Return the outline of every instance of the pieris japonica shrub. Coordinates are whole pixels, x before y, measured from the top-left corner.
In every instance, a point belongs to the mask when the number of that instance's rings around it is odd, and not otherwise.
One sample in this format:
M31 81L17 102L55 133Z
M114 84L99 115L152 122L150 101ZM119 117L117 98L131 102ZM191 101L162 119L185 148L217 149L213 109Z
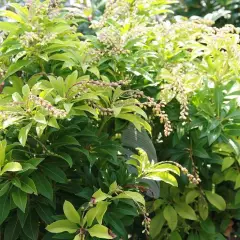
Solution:
M56 1L45 1L31 0L24 5L10 4L12 10L2 11L0 15L9 21L0 22L1 37L0 54L1 70L0 121L0 218L2 239L72 239L196 239L223 239L229 224L239 218L239 148L239 84L239 42L238 29L232 26L226 26L220 29L211 26L209 21L202 20L194 21L168 16L171 1L141 0L107 1L102 18L93 19L89 7L79 12ZM89 26L88 35L78 31L85 22Z

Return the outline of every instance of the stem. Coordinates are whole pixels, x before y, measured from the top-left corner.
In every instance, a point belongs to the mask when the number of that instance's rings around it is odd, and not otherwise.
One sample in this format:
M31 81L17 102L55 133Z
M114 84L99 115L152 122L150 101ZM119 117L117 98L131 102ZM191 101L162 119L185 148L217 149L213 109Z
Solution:
M97 135L99 136L101 133L103 129L108 121L109 119L110 121L111 116L110 118L106 117L106 119L105 117L100 127Z

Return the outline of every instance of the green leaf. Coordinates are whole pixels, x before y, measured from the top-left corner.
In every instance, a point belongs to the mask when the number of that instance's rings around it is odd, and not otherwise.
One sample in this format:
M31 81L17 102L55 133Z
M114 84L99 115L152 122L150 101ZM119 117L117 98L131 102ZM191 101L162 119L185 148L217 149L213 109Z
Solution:
M5 76L4 75L4 79L1 80L3 80L7 79L7 78L23 68L24 67L28 66L31 62L30 60L19 60L15 63L11 64Z
M20 130L18 138L20 143L23 145L21 146L25 146L28 134L32 126L32 123L29 123L29 124L22 128Z
M25 192L30 194L35 193L33 194L37 195L37 191L34 181L28 177L24 177L26 178L21 179L21 190Z
M46 227L46 230L52 233L63 233L61 232L75 233L79 227L78 226L77 224L73 223L68 220L60 220L55 222L54 222Z
M205 149L204 149L200 147L196 148L194 148L193 151L193 156L199 157L202 158L209 158L209 156Z
M38 216L34 210L31 210L29 213L25 223L24 226L23 230L26 235L32 240L38 240L39 230L39 221Z
M169 240L182 240L182 239L179 233L175 231L171 233Z
M170 231L174 231L176 229L178 220L177 214L175 210L172 206L169 205L164 208L163 215L167 222L169 227L172 230Z
M19 222L19 219L15 216L13 217L8 221L6 226L5 227L4 236L4 240L17 240L21 232L21 226Z
M206 198L200 197L199 196L198 203L198 208L200 216L203 220L206 220L208 216L208 204L206 200L204 199Z
M117 191L118 186L116 181L114 181L109 187L109 194L115 193L116 189Z
M106 227L102 225L97 224L92 227L93 228L88 229L88 231L91 237L96 237L102 239L100 238L105 239L113 239L113 238L109 233L109 229Z
M157 173L159 172L153 172L155 173L150 173L145 176L144 177L144 178L153 180L158 181L163 181L173 186L177 187L178 185L178 183L175 177L171 174L167 172L163 172Z
M191 203L200 195L199 191L198 191L194 189L194 190L189 191L186 196L186 200L185 200L187 204Z
M45 175L56 182L61 183L65 183L67 182L67 178L65 172L63 170L56 166L52 165L48 165L50 164L46 165L41 166L41 167L43 170Z
M4 195L4 196L0 198L0 207L1 205L0 212L0 226L3 223L8 216L10 212L10 201L8 197L8 195Z
M203 230L207 233L211 234L215 234L215 226L213 222L209 219L205 219L207 220L201 222L200 225Z
M66 91L67 90L69 90L73 85L77 83L77 80L78 74L77 70L75 71L70 75L69 74L65 80Z
M223 171L231 166L235 161L236 160L232 157L226 157L223 159L222 166L222 171Z
M226 208L226 203L224 199L219 195L215 193L213 193L210 191L205 191L206 196L209 202L214 206L221 211L224 211Z
M176 203L174 207L175 207L175 209L180 216L185 219L193 220L197 220L197 219L196 215L194 211L190 206L185 203Z
M54 117L50 118L50 120L48 121L48 125L57 129L59 129L59 126L57 121L55 117Z
M36 186L38 193L42 195L51 200L53 199L53 189L51 184L47 178L41 173L39 172L34 172L36 173L32 174L32 178L36 184Z
M47 124L45 117L42 113L38 112L37 112L34 117L34 120L39 123L43 124Z
M95 66L92 67L87 70L89 71L95 75L95 77L96 75L99 80L100 78L100 73L97 67Z
M81 240L81 238L79 234L75 236L73 240Z
M18 30L18 25L17 23L7 22L2 22L1 20L0 25L0 29L1 31L10 32L16 32L14 31Z
M142 203L140 204L145 205L145 201L143 197L140 193L128 191L123 191L125 192L121 193L115 197L113 198L116 199L122 199L120 198L127 199L131 199L135 202Z
M105 212L106 213L108 206L111 203L107 202L101 201L103 202L99 202L96 207L96 218L98 223L101 224L102 224L102 220L104 216Z
M161 231L163 226L165 222L165 219L163 215L163 211L161 210L162 211L157 211L156 215L152 218L150 225L150 236L154 239L156 238Z
M25 212L27 201L27 194L19 189L17 189L13 192L12 193L12 197L15 204L22 212Z
M160 172L164 172L169 171L174 173L178 175L180 175L180 169L176 166L172 164L161 163L159 164L155 164L153 170L154 168L154 171ZM149 171L153 172L152 170Z
M8 191L10 186L10 182L3 182L5 183L1 184L0 189L0 197L1 197Z
M75 223L80 224L80 216L79 214L74 207L69 201L65 201L63 206L63 210L66 217L69 221Z
M6 140L2 140L1 142L0 140L0 171L1 169L1 168L4 164L5 158L5 154L7 143L7 141Z
M67 162L70 168L72 167L73 163L73 161L70 155L66 153L62 152L58 153L58 155L59 157Z
M55 214L55 213L52 209L52 208L47 205L43 204L39 204L41 203L37 204L36 209L38 216L47 224L49 224L53 222L53 217Z
M235 205L236 205L240 204L240 190L238 190L235 195L235 202L234 200Z
M240 174L239 174L236 179L235 187L234 188L235 190L239 188L240 186Z
M111 198L111 195L109 195L101 191L103 190L99 189L98 191L93 194L92 198L94 198L96 203L104 200L108 198Z
M52 86L58 93L61 97L64 97L65 91L65 85L62 77L60 77L56 78L52 76L48 76L49 79Z
M0 173L0 175L2 175L6 172L17 172L22 170L22 167L20 163L16 162L10 162L5 165Z

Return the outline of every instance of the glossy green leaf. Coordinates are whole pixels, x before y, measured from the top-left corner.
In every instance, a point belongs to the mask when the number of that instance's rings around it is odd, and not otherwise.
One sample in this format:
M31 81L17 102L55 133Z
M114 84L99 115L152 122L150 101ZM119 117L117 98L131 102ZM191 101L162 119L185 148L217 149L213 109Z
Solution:
M131 199L136 202L141 203L143 205L145 205L145 201L143 197L140 193L128 191L123 191L125 192L121 193L115 197L113 198L116 199Z

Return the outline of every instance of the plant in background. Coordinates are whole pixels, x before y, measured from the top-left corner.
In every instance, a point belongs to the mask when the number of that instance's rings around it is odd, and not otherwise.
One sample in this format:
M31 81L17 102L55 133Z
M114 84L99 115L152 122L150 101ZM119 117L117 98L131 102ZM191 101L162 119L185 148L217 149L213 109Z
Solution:
M239 42L238 29L230 25L219 28L211 27L207 20L166 19L172 1L108 1L103 16L99 20L93 19L51 2L34 0L31 5L22 6L12 3L13 11L2 11L0 15L9 18L11 22L0 22L0 29L3 33L0 47L1 79L4 85L0 101L0 122L1 132L0 155L0 205L4 207L0 213L1 234L5 239L107 239L177 239L223 239L229 224L239 219L239 124ZM92 31L89 36L78 31L86 20L91 26ZM153 185L155 179L161 183Z

